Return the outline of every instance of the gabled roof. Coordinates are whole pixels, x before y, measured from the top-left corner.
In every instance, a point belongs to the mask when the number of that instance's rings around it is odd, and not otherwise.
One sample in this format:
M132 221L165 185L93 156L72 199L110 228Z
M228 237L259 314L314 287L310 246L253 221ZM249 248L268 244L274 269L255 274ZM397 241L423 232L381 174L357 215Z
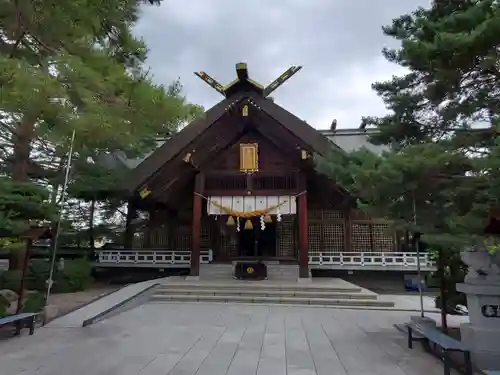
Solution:
M239 102L243 98L243 94L238 94L233 97L224 99L208 110L201 116L194 120L180 131L172 136L168 141L158 148L134 169L127 185L128 190L133 191L137 189L140 185L171 159L177 155L188 145L226 113L231 104Z
M127 189L133 192L139 188L163 166L179 154L230 110L241 103L247 103L252 104L283 127L308 146L309 151L325 156L335 145L329 139L305 122L264 96L264 91L255 89L246 91L231 90L227 91L228 96L209 110L205 114L188 125L157 149L134 169L128 183ZM243 79L249 75L243 75L239 72L240 82L237 86L244 90L248 89L248 84L244 84ZM253 85L253 81L248 83Z

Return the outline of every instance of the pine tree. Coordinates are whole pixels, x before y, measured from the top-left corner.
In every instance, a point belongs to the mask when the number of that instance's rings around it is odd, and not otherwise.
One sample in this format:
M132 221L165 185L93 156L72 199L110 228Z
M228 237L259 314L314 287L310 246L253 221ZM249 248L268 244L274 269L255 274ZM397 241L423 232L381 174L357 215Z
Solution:
M159 1L118 0L105 2L91 0L57 3L22 0L16 2L0 0L0 115L0 155L2 159L2 171L13 180L5 186L22 195L37 191L48 182L52 183L51 195L56 196L62 178L63 160L73 129L79 134L75 143L75 157L85 161L97 152L121 150L134 154L141 154L151 149L158 134L165 135L175 130L178 125L198 113L198 107L189 105L181 94L178 82L167 88L154 85L142 67L147 53L143 42L132 36L131 29L137 19L140 4L146 2L159 4ZM16 211L4 220L17 219L7 225L12 228L26 227L29 221L24 212L30 209L16 206ZM11 194L2 188L5 197Z
M371 214L391 218L397 228L423 234L422 239L440 254L440 271L465 246L472 245L481 239L490 210L499 206L500 160L500 139L498 135L500 96L500 62L499 58L500 2L493 0L466 0L462 1L434 1L428 9L421 8L397 18L390 25L383 28L384 33L401 42L400 48L382 50L387 60L409 69L409 73L372 85L389 110L387 115L379 118L367 117L362 119L363 125L376 128L379 132L370 139L373 143L389 145L392 150L380 156L361 149L347 156L335 154L319 163L319 168L343 184L359 197L360 205ZM442 291L454 287L441 284Z
M391 112L381 118L365 117L363 123L378 130L378 134L370 138L373 143L390 145L393 151L379 157L363 151L356 152L348 158L347 169L337 162L329 162L330 175L337 177L344 176L344 183L371 206L369 210L390 217L406 227L412 227L413 213L411 202L416 201L417 227L412 228L427 234L427 240L437 245L450 241L462 244L474 242L481 233L490 209L499 205L500 150L497 130L500 83L500 65L497 53L500 42L497 31L500 23L500 4L491 0L471 1L458 2L434 2L429 9L420 8L411 14L401 16L383 29L385 34L401 41L401 47L394 50L384 49L383 54L388 60L410 69L409 73L385 82L376 82L373 86ZM483 129L474 129L481 124Z

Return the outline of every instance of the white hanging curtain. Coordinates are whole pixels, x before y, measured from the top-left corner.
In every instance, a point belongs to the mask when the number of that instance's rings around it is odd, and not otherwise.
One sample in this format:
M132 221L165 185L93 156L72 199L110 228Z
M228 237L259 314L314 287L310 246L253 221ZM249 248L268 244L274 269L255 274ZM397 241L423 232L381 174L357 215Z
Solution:
M263 210L283 203L280 207L269 212L272 215L279 213L283 215L292 214L296 214L296 196L212 196L208 198L207 209L208 215L227 215L227 212L216 205L224 206L233 211L248 212L259 210ZM217 205L211 203L213 202L217 204Z

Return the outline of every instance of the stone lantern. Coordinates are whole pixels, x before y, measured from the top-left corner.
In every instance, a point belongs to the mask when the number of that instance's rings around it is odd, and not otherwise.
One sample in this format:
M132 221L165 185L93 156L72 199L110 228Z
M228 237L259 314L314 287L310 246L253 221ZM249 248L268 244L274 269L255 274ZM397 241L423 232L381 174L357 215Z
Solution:
M470 348L475 363L481 368L492 370L500 370L500 347L499 343L500 333L500 212L491 216L485 230L486 239L480 244L462 252L462 261L470 267L463 283L457 285L457 290L466 294L469 314L469 323L462 324L460 328L462 342Z

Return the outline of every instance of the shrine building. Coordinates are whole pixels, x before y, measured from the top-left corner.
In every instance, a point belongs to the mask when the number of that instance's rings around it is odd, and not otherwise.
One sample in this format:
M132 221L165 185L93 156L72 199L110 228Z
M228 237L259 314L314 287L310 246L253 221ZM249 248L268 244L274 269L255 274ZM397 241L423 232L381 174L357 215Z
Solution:
M122 249L103 249L98 252L99 263L103 266L158 267L189 268L190 276L201 277L215 269L230 276L238 262L258 262L270 265L285 265L299 278L309 278L313 269L379 270L416 271L416 254L402 251L397 235L389 230L390 224L386 220L368 217L356 208L356 200L344 188L316 170L314 159L316 155L325 156L333 150L348 152L363 146L380 153L385 147L370 144L367 139L371 129L331 129L320 132L273 101L270 94L301 69L295 65L266 87L250 79L246 64L240 62L236 67L237 78L225 87L204 72L195 73L222 95L222 100L170 138L143 160L132 161L122 157L117 160L131 169L127 184L130 198L125 245ZM423 270L431 270L434 266L423 253L420 262ZM143 216L142 226L130 225Z

